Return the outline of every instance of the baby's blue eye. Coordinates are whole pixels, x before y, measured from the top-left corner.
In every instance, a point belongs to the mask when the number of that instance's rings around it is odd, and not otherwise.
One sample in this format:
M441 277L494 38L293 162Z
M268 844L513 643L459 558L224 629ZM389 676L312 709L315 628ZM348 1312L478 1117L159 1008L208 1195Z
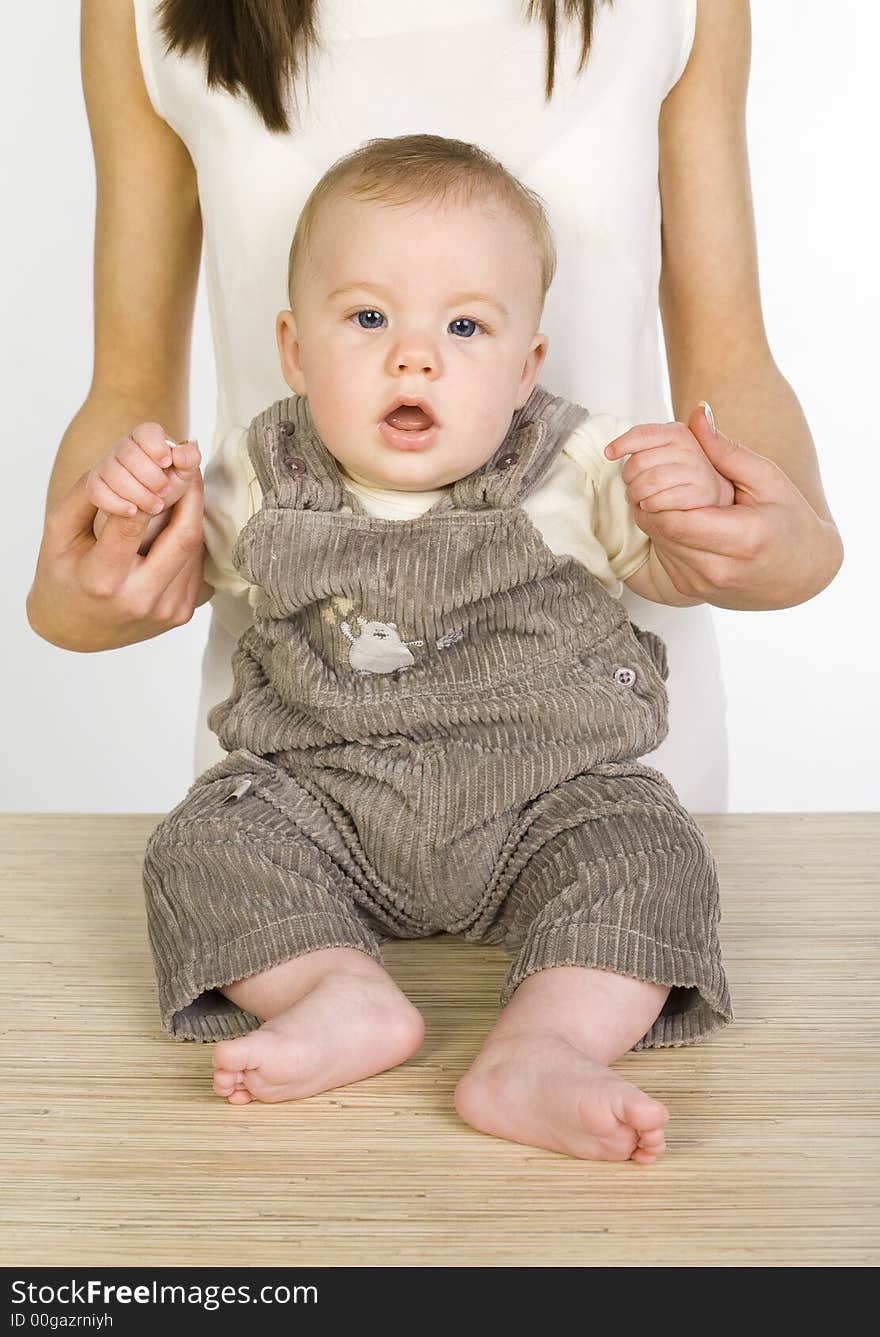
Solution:
M360 316L373 316L377 317L381 320L383 320L381 313L373 309L367 309L356 312L355 316L362 329L376 329L381 327L375 324L362 324L360 320Z
M374 309L361 309L350 318L356 319L361 329L374 330L381 328L381 323L385 319L381 312ZM477 329L481 328L478 322L470 318L458 318L449 324L456 334L469 339ZM361 317L376 318L375 321L371 319L368 324L362 321ZM464 329L455 329L456 326L461 327L471 327Z
M466 332L460 330L455 332L462 334L465 337L471 337L478 327L477 322L470 318L459 318L451 323L451 326L470 326L473 328Z

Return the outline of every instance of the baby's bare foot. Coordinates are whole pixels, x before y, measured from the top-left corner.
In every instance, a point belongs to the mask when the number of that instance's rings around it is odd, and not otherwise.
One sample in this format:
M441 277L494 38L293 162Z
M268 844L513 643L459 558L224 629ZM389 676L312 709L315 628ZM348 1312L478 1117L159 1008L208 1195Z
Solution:
M391 979L341 972L323 977L309 993L244 1037L217 1042L213 1052L213 1092L239 1105L255 1100L272 1103L303 1098L362 1079L402 1063L418 1049L424 1037L424 1022L418 1010L403 996Z
M670 1118L666 1107L605 1066L586 1057L559 1034L531 1032L511 1035L489 1042L456 1087L455 1106L461 1117L478 1130L506 1139L561 1152L578 1158L618 1161L632 1159L643 1165L653 1163L666 1147L662 1126Z

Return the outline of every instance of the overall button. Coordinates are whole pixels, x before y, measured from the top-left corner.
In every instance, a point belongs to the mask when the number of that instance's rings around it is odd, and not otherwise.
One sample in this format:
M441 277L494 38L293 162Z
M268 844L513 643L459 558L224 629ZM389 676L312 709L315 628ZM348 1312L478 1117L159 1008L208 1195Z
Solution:
M634 670L628 667L620 666L614 669L613 675L615 682L619 685L627 688L632 687L636 680L636 674Z
M294 475L299 475L306 472L306 465L304 460L299 457L293 457L286 461L288 472Z
M507 469L516 463L519 457L517 453L513 452L508 452L499 459L497 467L501 469Z
M285 438L288 438L294 435L295 428L293 423L288 420L281 420L277 425L277 430L280 435Z

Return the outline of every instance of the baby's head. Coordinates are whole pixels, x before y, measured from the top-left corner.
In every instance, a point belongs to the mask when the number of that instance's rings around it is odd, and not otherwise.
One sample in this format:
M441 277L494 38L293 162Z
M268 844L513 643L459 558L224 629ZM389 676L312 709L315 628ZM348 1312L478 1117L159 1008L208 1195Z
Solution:
M277 315L276 330L283 374L292 390L306 397L321 440L352 478L379 486L410 491L430 490L466 476L491 457L508 432L513 412L524 405L536 383L549 340L537 330L555 266L554 242L540 198L477 146L431 134L372 140L335 163L313 189L300 216L290 251L288 281L290 308ZM434 424L425 432L397 430L383 421L396 402L423 405ZM418 420L416 411L404 412L397 421Z

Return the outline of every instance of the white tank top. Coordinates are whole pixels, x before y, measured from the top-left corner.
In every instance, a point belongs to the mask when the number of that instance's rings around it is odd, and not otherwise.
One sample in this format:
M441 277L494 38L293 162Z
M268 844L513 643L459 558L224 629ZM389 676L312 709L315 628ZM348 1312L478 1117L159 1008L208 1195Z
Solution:
M659 105L685 68L693 40L697 0L617 0L597 3L589 58L579 76L580 24L560 20L554 98L545 102L546 36L543 20L526 21L524 0L317 0L320 49L310 55L308 93L302 79L288 101L290 133L270 133L246 97L206 88L202 57L166 54L156 20L156 0L133 0L140 57L150 102L187 145L197 172L204 235L203 250L218 386L213 443L290 391L281 374L275 340L275 315L288 305L286 282L289 245L299 212L312 187L335 159L372 137L421 132L468 140L486 149L545 200L556 241L558 264L540 325L550 342L540 381L549 390L598 412L637 422L670 420L657 300L661 256L658 139ZM625 590L622 599L634 621L663 635L669 648L670 737L651 757L695 812L726 809L724 709L716 642L708 606L680 610L652 604ZM678 687L679 723L692 740L676 767L671 757Z

